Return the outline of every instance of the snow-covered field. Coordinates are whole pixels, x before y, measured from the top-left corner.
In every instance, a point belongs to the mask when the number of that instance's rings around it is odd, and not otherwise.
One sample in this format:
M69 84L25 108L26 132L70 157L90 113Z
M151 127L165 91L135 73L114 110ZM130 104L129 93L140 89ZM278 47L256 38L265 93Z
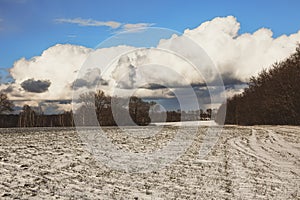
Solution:
M112 169L106 166L85 150L77 133L74 129L51 128L8 129L0 129L0 199L18 198L23 199L51 199L55 198L68 199L215 199L300 199L300 127L278 126L260 126L248 127L226 126L220 136L218 141L205 160L199 158L198 153L205 134L206 126L200 126L193 143L179 159L165 168L147 173L129 173ZM125 139L114 133L116 129L107 128L111 134L111 138L119 147L132 152L146 151L149 145L151 149L160 148L172 138L174 127L170 126L159 136L144 139ZM145 131L146 127L140 130Z
M211 120L207 121L190 121L174 122L162 122L152 123L155 125L162 126L160 125L176 126L212 126L217 125L215 121Z

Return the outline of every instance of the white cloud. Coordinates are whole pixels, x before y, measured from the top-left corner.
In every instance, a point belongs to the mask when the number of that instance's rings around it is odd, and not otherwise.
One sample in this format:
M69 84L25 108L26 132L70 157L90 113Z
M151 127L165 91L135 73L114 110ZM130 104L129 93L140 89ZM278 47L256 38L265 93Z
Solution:
M129 54L121 59L111 62L115 56L134 49L133 47L126 46L122 46L93 50L82 46L58 44L47 49L39 56L34 57L29 60L23 58L15 62L10 72L15 81L9 89L13 91L9 94L11 99L72 99L72 86L77 76L78 71L86 60L88 56L91 56L86 64L91 69L98 68L99 72L105 72L105 67L109 64L114 65L116 70L111 70L104 74L103 79L108 80L109 84L102 87L110 94L117 84L118 85L128 89L145 81L140 75L147 77L146 81L159 84L183 86L185 84L176 74L186 77L188 83L196 83L198 77L193 72L189 70L187 63L173 55L166 56L162 53L154 49L141 51ZM297 44L300 40L300 32L288 36L284 35L274 38L271 30L262 28L252 33L247 33L239 35L240 25L236 18L229 16L230 17L216 18L202 24L198 27L192 30L188 29L184 31L183 36L190 38L202 47L216 65L220 72L229 79L235 79L247 81L249 77L255 75L263 69L271 66L274 62L279 61L287 57L294 52ZM22 89L21 84L28 79L43 80L49 80L51 84L46 92L36 94L27 92ZM172 38L161 40L157 48L163 48L167 46L171 46L175 49L179 49L186 45L182 37L174 35ZM140 96L168 97L169 93L163 88L151 91L144 88L137 93ZM138 68L138 66L149 62L161 64L172 67L174 74L170 74L170 71L162 69L153 65L150 71L145 68ZM95 82L95 78L88 80L83 85L87 86L77 90L83 92ZM92 20L78 23L81 19L77 23L91 25L96 23ZM231 90L227 92L229 96L236 92L240 92L240 89ZM138 28L132 24L124 26L125 29ZM9 86L1 84L0 90L5 90ZM129 76L125 77L119 72L128 72ZM87 79L84 72L80 78ZM124 27L116 23L113 27ZM101 65L95 61L102 60ZM207 72L208 69L203 68L203 72ZM140 27L147 27L146 23ZM114 79L123 81L118 83ZM128 68L131 63L134 67Z
M121 22L111 21L101 21L90 19L75 18L71 19L63 18L60 18L53 20L58 23L67 23L76 24L80 26L105 26L109 27L113 29L120 29L116 32L121 32L125 31L130 32L138 31L145 28L150 27L154 25L154 23L141 23L131 24L133 23L122 24Z
M91 19L87 19L77 18L72 19L58 18L60 19L55 19L55 22L60 23L68 23L77 24L81 26L107 26L114 29L119 28L121 25L121 23L114 21L99 21Z
M263 69L271 66L274 62L282 60L294 52L297 44L300 40L300 31L297 33L289 35L291 36L284 35L274 38L271 29L262 28L253 33L246 33L241 35L237 34L240 28L240 24L235 17L231 16L222 18L218 17L208 22L203 23L198 27L192 30L188 29L184 31L184 35L190 37L200 45L204 49L214 62L222 74L231 74L235 78L247 81L249 77L255 75Z
M46 50L39 56L34 57L29 60L23 58L15 62L13 67L10 71L11 76L15 79L15 83L13 84L15 88L15 92L19 94L18 96L23 96L21 97L12 97L12 99L28 98L37 99L61 99L70 98L71 92L68 85L72 83L77 76L77 72L83 63L87 59L88 54L93 50L82 46L78 46L65 44L65 45L58 44ZM46 92L38 94L25 92L26 91L22 90L21 84L28 79L43 80L49 80L51 84Z
M131 31L129 32L140 31L138 30L144 29L150 27L154 25L154 23L141 23L131 24L130 23L122 25L122 30L120 31L128 31L126 32Z
M74 34L70 34L66 36L69 38L76 38L78 36Z

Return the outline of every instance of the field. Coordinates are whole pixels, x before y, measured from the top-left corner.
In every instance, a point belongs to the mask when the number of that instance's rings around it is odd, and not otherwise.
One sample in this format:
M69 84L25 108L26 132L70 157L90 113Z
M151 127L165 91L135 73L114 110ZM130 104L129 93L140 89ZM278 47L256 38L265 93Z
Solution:
M300 127L282 126L260 126L248 127L226 126L215 145L204 160L199 158L198 153L203 140L206 127L199 128L192 144L175 162L159 170L146 173L130 173L120 170L115 170L102 163L86 150L75 129L52 128L4 129L0 129L0 199L7 199L17 198L24 199L132 199L300 199ZM139 141L135 138L127 139L122 138L114 128L107 128L113 142L121 148L127 151L137 152L160 148L172 138L174 127L166 127L164 132L157 136Z

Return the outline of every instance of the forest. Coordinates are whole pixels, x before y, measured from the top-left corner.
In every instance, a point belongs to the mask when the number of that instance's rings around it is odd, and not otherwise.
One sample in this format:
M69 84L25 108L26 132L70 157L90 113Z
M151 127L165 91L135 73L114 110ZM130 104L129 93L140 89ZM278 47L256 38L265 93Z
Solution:
M274 63L268 70L264 70L259 73L257 77L251 77L248 85L250 86L244 90L242 94L238 94L227 100L227 104L222 104L216 117L216 121L220 121L222 111L226 106L226 111L225 124L250 125L300 125L300 44L297 45L296 52L291 55L284 61Z

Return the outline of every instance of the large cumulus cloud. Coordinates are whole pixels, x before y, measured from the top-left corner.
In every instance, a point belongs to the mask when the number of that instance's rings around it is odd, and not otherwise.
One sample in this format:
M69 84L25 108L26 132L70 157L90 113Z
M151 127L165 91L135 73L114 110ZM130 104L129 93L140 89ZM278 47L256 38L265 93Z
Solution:
M23 98L27 99L31 98L36 99L63 99L70 98L71 94L71 91L68 86L76 79L78 70L92 50L86 47L67 44L58 44L47 49L39 56L34 57L28 60L24 58L22 58L16 61L10 71L10 73L15 82L11 84L15 89L15 93L18 93L20 97L10 97L13 99L19 99ZM38 88L32 88L32 86L42 86L40 85L48 86L48 85L41 81L35 82L39 80L47 80L52 83L48 87L43 88L49 91L46 93L38 93L34 94L30 92L40 92ZM0 86L4 89L4 85Z
M184 35L190 37L200 45L201 45L217 66L222 74L231 76L231 78L235 78L242 81L248 81L249 77L255 75L263 69L261 68L269 68L275 61L280 61L288 56L295 51L296 46L300 41L300 32L288 36L286 35L282 35L276 38L273 37L273 33L270 29L262 28L252 33L246 33L239 35L240 25L236 18L232 16L222 18L218 17L202 24L198 27L192 30L188 29L184 31Z
M138 66L150 61L156 62L160 61L165 63L173 69L177 73L187 77L187 83L195 86L202 87L207 80L200 80L193 71L187 70L187 63L171 55L168 57L162 57L160 52L154 50L137 52L122 57L114 62L115 68L110 71L106 71L105 66L98 66L96 60L100 59L105 63L110 63L116 53L129 51L135 48L127 46L119 46L94 50L81 46L66 44L58 44L47 49L39 56L34 57L28 60L23 58L16 61L10 71L10 75L15 81L9 85L4 84L0 85L0 90L5 91L9 91L10 98L15 99L72 99L72 88L83 92L86 88L91 89L99 83L109 92L115 87L129 90L144 80L139 80L139 75L142 71L144 75L148 77L149 84L137 86L141 89L137 94L148 97L155 96L160 97L169 95L165 87L183 88L183 83L175 76L171 76L168 70L160 69L154 66L151 71L146 69L140 70ZM234 16L218 17L210 21L205 22L193 29L188 29L184 31L183 35L173 35L172 38L161 40L157 47L162 48L169 46L180 49L185 44L181 37L188 37L200 45L211 59L223 77L225 84L229 85L228 94L241 91L239 86L237 90L233 85L242 85L264 68L270 67L274 62L282 60L294 52L298 41L300 43L300 32L289 35L284 35L274 38L271 30L264 28L259 29L253 33L249 33L239 34L240 24ZM40 90L35 90L36 93L29 94L30 90L24 83L32 82L32 79L42 82L42 80L49 80L50 85ZM88 57L90 58L87 62L91 67L77 76L80 69ZM162 79L166 82L159 82L158 79ZM210 69L203 69L204 72ZM215 77L211 77L211 81Z

